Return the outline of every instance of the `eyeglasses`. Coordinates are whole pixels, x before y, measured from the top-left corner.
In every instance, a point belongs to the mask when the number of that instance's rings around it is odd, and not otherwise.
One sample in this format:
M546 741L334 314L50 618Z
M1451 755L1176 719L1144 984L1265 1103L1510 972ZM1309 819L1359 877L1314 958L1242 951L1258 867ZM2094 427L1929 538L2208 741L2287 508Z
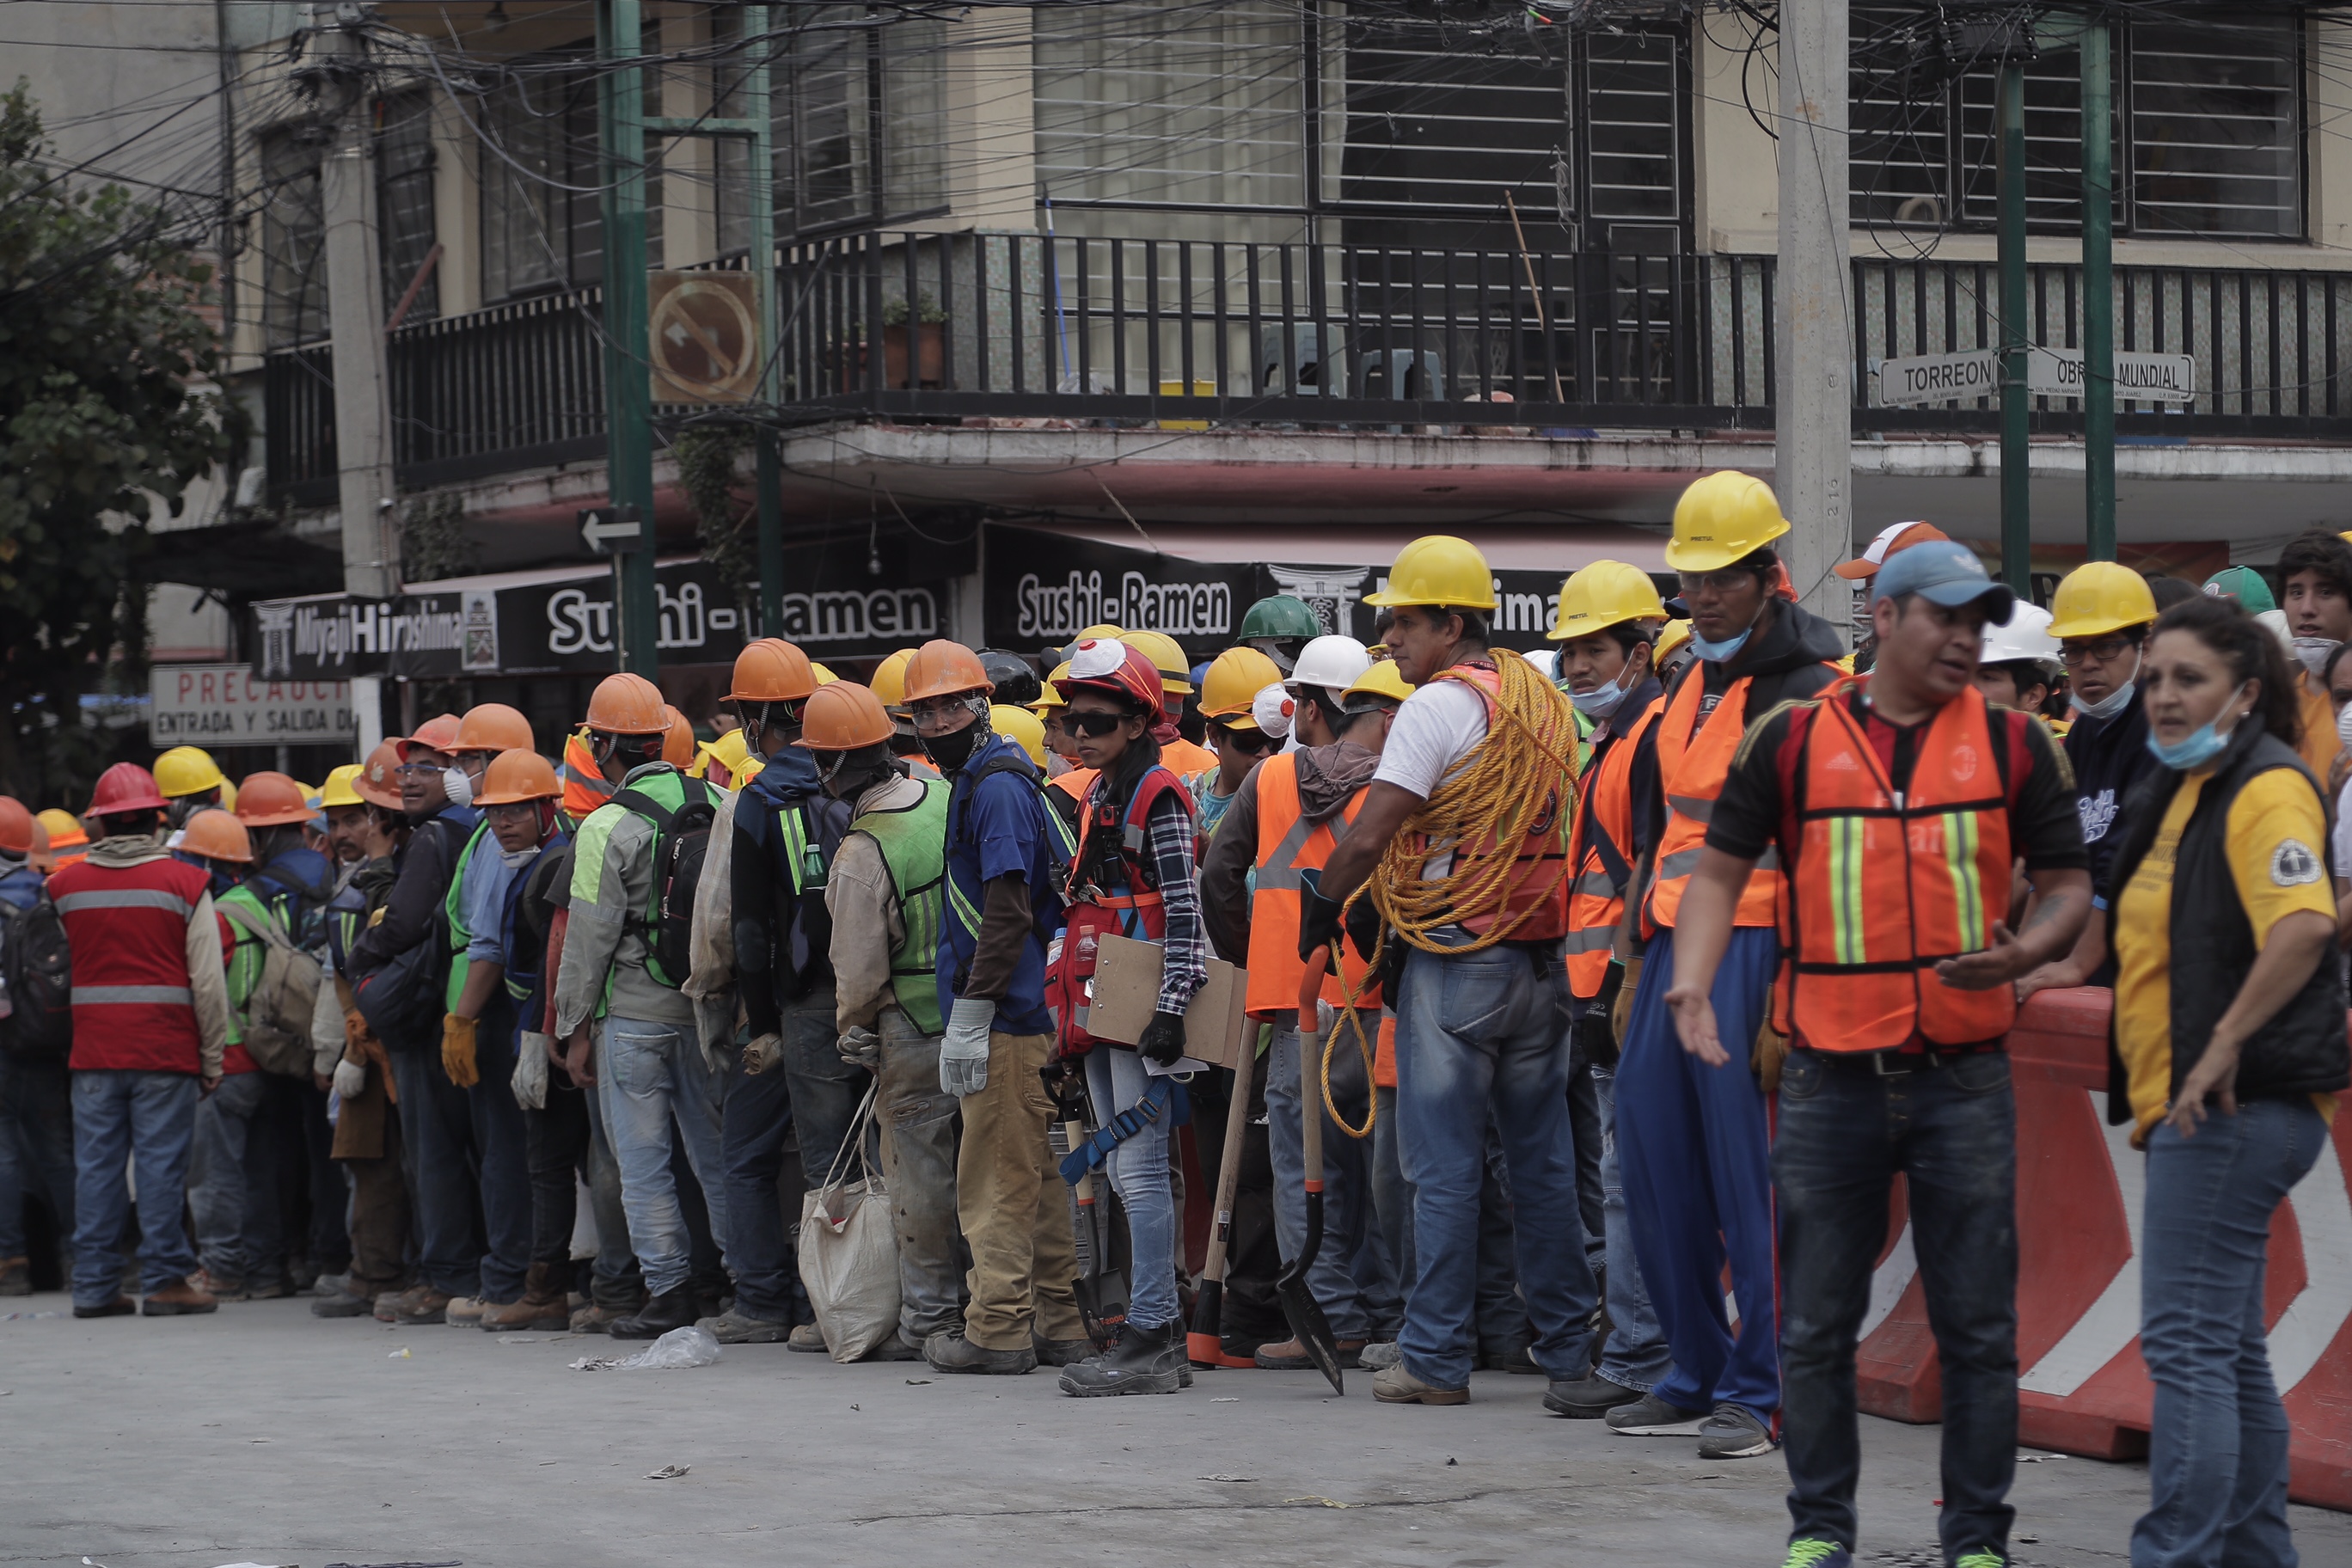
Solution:
M1717 594L1736 593L1747 583L1757 580L1756 573L1742 568L1727 568L1706 573L1684 573L1679 574L1680 587L1685 595L1694 595L1703 590L1710 590Z
M1127 721L1129 715L1098 710L1081 711L1062 714L1057 721L1066 733L1074 737L1081 734L1098 737L1112 733Z
M2134 646L2128 638L2119 636L2110 635L2093 639L2067 640L2061 643L2060 660L2065 666L2071 668L2081 664L2087 659L2105 664L2115 660Z
M446 771L445 765L438 763L402 763L394 770L398 775L429 775L438 776Z
M484 807L485 816L494 822L512 822L533 818L538 816L541 803L536 799L492 805Z

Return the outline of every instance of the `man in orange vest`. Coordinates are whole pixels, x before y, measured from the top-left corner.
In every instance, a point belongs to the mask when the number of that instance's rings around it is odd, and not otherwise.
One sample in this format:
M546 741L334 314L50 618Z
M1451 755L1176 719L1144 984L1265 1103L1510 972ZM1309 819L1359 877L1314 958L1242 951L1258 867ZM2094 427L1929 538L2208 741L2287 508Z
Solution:
M1722 1459L1769 1453L1780 1401L1767 1121L1763 1092L1746 1068L1703 1068L1677 1050L1663 997L1675 974L1679 907L1727 770L1748 726L1782 700L1813 696L1838 676L1836 630L1782 595L1788 577L1770 544L1790 529L1769 486L1746 474L1724 470L1696 480L1678 501L1665 562L1680 573L1696 657L1668 689L1657 729L1658 791L1643 807L1664 818L1640 906L1647 952L1628 963L1623 990L1633 992L1615 1085L1618 1147L1638 1264L1672 1353L1673 1372L1643 1398L1608 1412L1610 1428L1625 1436L1696 1434L1701 1458ZM1777 858L1766 856L1746 886L1714 1004L1742 1043L1758 1035L1780 954L1775 922L1781 885ZM1727 1324L1721 1274L1727 1260L1738 1309L1738 1336Z
M1772 1163L1780 1207L1781 1335L1793 1566L1839 1568L1853 1562L1859 1458L1854 1357L1895 1173L1906 1175L1912 1231L1943 1373L1941 1541L1948 1563L2005 1564L2017 1427L2015 1108L2002 1040L2015 1016L2014 979L2069 949L2090 910L2090 879L2071 776L2048 731L2030 715L1990 707L1973 685L1984 624L2008 616L2014 600L1963 544L1939 542L1907 550L1880 569L1872 590L1877 659L1870 675L1843 679L1816 700L1784 706L1749 731L1720 793L1682 903L1673 984L1665 995L1684 1052L1717 1071L1738 1072L1745 1021L1720 1029L1716 977L1754 867L1776 847L1788 879L1780 924L1791 972L1775 1006L1793 1047L1779 1068L1780 1120ZM2004 923L2013 858L2022 858L2040 895L2028 925L2013 935Z

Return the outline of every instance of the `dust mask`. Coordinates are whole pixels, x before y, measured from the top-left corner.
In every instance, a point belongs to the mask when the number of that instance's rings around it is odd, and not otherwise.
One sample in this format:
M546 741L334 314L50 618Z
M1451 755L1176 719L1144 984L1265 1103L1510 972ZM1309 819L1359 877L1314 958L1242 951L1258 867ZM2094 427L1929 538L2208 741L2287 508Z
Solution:
M474 781L462 768L453 765L444 770L442 777L446 795L450 805L463 808L470 806L475 794Z

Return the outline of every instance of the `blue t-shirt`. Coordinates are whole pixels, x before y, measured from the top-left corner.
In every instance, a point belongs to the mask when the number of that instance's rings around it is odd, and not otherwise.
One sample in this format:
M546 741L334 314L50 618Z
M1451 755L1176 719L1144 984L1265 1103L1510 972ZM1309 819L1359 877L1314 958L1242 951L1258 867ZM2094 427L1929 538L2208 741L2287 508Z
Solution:
M949 896L938 950L937 978L942 1016L949 1013L974 952L986 882L1008 874L1024 875L1031 896L1033 925L1005 994L999 1004L994 1026L1006 1033L1049 1034L1054 1025L1044 1001L1045 945L1063 922L1056 886L1066 866L1056 847L1035 769L1014 742L992 735L954 776L950 801L947 864ZM973 784L988 763L1007 754L1020 762L1020 770L993 773Z

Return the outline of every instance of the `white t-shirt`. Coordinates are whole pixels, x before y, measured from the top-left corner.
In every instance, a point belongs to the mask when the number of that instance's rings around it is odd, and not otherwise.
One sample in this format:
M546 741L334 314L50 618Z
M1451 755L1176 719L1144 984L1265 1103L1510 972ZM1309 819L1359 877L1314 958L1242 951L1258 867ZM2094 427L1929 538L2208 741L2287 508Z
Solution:
M2352 780L2348 780L2337 802L2336 820L2333 831L2333 844L2336 876L2352 876L2352 820L2347 820L2347 812L2352 812Z
M1479 694L1464 681L1447 680L1432 682L1416 689L1400 707L1383 747L1372 782L1387 782L1424 799L1462 766L1489 730L1485 705ZM1452 872L1452 844L1433 842L1423 863L1423 879L1441 879Z

